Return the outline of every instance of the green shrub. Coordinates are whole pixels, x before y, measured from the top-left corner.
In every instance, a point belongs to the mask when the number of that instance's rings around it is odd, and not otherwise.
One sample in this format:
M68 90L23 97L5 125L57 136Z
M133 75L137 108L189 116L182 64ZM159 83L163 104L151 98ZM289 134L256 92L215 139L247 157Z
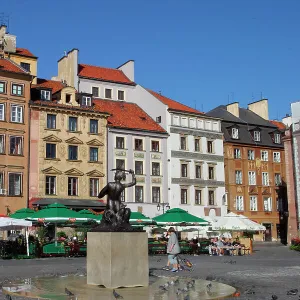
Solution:
M67 234L63 231L59 231L58 233L57 231L57 238L62 238L60 237L67 238Z

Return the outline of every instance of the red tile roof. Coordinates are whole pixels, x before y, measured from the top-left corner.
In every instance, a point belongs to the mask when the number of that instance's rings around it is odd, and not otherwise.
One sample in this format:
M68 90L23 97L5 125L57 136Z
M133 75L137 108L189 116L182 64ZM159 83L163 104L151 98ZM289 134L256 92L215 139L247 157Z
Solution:
M32 87L48 88L52 89L52 93L54 94L59 91L65 87L67 86L60 81L57 81L44 79L38 78L37 80L37 84Z
M123 128L136 130L153 131L163 133L167 132L158 124L144 111L137 105L133 103L124 102L118 101L97 99L93 101L97 108L101 111L109 112L112 115L108 117L108 126L120 128Z
M29 57L36 58L37 58L36 56L31 53L28 49L22 48L16 48L16 52L15 54Z
M105 81L118 83L130 85L135 85L135 83L130 80L123 72L123 71L117 69L107 68L89 65L83 64L79 64L78 67L78 76L83 77L100 80Z
M283 123L278 121L272 120L269 121L274 124L276 126L281 130L285 130L286 129L286 125Z
M0 71L4 71L18 73L27 74L29 74L25 71L19 66L15 63L8 59L3 58L1 59L0 60Z
M162 95L151 90L147 89L151 94L163 103L167 105L171 111L172 110L182 112L205 115L204 114L204 113L180 103L176 101L166 97Z

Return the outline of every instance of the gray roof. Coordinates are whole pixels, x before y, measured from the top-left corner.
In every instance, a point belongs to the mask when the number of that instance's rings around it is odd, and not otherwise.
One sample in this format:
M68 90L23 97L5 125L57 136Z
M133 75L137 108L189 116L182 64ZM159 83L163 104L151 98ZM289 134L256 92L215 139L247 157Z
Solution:
M102 202L96 200L82 199L79 200L75 199L52 198L51 198L39 198L32 202L33 207L38 205L41 206L45 206L50 204L57 203L56 202L67 206L75 208L75 207L84 209L85 208L94 208L98 209L105 208L106 204Z

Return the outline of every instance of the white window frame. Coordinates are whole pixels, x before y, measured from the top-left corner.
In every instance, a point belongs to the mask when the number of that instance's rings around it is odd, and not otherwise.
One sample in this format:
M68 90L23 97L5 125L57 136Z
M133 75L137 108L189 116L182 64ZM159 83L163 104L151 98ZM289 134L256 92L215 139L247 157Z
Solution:
M0 147L0 154L4 154L5 152L6 145L5 140L5 134L0 134L0 141L1 141L0 145L3 145L1 146Z
M144 172L144 161L142 160L135 160L134 163L134 170L136 175L145 175ZM142 173L138 173L136 172L137 168L136 169L137 165L141 166L141 169Z
M198 188L195 188L195 205L202 205L202 190ZM196 197L198 193L199 191L200 198L199 200L199 197Z
M157 161L152 161L151 164L151 175L154 176L161 176L161 163ZM158 164L158 169L154 168L153 169L153 164ZM158 171L157 173L152 171L154 170L158 170Z
M251 149L249 149L248 152L248 160L255 160L255 151Z
M145 202L144 199L145 201L144 196L144 186L142 185L136 185L135 188L135 202L138 203L143 203ZM137 188L141 188L141 195L138 195L137 194ZM137 196L139 196L140 199L141 197L141 201L137 201Z
M7 90L6 86L7 88L7 82L6 81L2 81L1 79L0 84L2 85L3 83L3 91L0 91L0 94L6 94L6 88Z
M273 161L277 163L280 163L281 161L281 157L280 152L273 152Z
M214 140L207 140L207 144L206 142L207 146L207 153L212 153L213 155L215 148ZM208 145L209 142L211 142L212 148L211 150L213 151L208 151L209 148Z
M248 184L251 185L256 185L256 172L254 171L248 171Z
M5 186L5 177L4 179L5 174L4 171L0 171L0 190L4 190ZM1 192L0 194L1 196Z
M172 120L172 125L176 126L180 126L180 120L179 116L173 115Z
M279 144L281 143L281 134L277 133L275 133L274 136L274 143Z
M133 139L133 143L134 143L133 147L134 151L144 151L145 147L145 140L143 138L137 137ZM141 149L136 149L136 140L141 140L142 142L142 149L140 150Z
M180 204L183 205L188 204L188 188L186 187L181 187L180 190ZM185 191L184 197L182 197L183 195L183 191Z
M15 83L11 83L11 95L16 96L23 96L24 94L24 84ZM18 94L18 89L17 87L17 91L15 94L13 91L14 86L21 87L22 87L22 91L21 95L19 92Z
M195 137L194 140L194 151L197 152L201 152L201 138L199 137ZM199 149L196 149L196 145L197 141L199 144Z
M50 175L46 175L45 178L45 195L56 195L57 191L57 177L55 176ZM55 178L54 179L54 193L48 193L48 194L46 193L47 187L47 177ZM48 188L50 192L50 188L48 186Z
M117 92L117 96L118 100L123 101L125 101L125 90L122 90L118 89ZM119 96L119 92L123 92L123 99L120 99Z
M280 173L275 173L274 176L274 181L276 186L278 186L282 184L282 178Z
M43 100L50 101L50 97L51 93L49 90L41 90L41 100Z
M75 176L69 176L68 179L68 187L67 185L68 190L67 192L68 196L77 196L79 195L79 178ZM69 179L75 179L76 181L76 193L74 194L72 193L69 195Z
M24 191L22 191L23 177L23 173L15 172L8 172L8 195L11 196L20 196L18 197L22 196L22 192ZM20 194L14 195L9 194L10 188L9 186L10 184L9 176L12 174L15 174L20 175Z
M242 171L240 170L236 170L235 173L235 183L241 185L243 182L242 175Z
M258 210L257 203L257 196L250 196L250 211L256 211Z
M89 96L82 96L82 100L81 102L82 106L91 106L92 100L90 99L93 99Z
M267 212L271 212L272 210L272 198L270 197L264 197L263 200L264 211Z
M152 191L152 203L160 203L161 201L160 202L161 198L161 187L159 186L152 186L151 193ZM158 193L157 192L156 195L158 194L158 197L157 196L155 200L157 201L154 201L154 196L155 192L154 194L154 189L157 189ZM158 200L156 199L158 198Z
M244 200L243 196L236 196L236 210L239 211L244 211Z
M151 147L151 152L160 152L160 141L158 140L152 140L150 141L151 145L150 143ZM152 143L154 142L158 143L158 151L154 150L153 151Z
M211 180L216 180L216 169L215 165L208 165L208 179ZM213 172L213 178L210 178L210 168L212 168Z
M259 131L254 131L253 135L254 141L259 142L261 141L261 132Z
M195 178L197 179L201 179L202 177L202 165L198 163L196 163L195 166ZM199 175L201 176L197 177L197 168L201 169L200 170Z
M262 172L262 185L265 186L269 186L269 173L267 172Z
M107 99L113 99L113 89L111 88L105 88L104 93L104 98ZM111 97L109 98L110 97L106 97L106 90L110 90L111 92Z
M100 182L99 178L89 178L89 196L92 197L98 197L100 190ZM92 190L91 188L92 186L91 182L94 181L96 182L96 190L94 190L94 185Z
M187 151L188 149L188 141L187 136L182 136L181 134L180 139L180 150L182 150ZM185 140L184 145L186 146L182 147L182 139L183 139Z
M23 155L24 151L24 137L22 136L16 136L10 135L9 138L9 155ZM21 153L12 153L10 152L11 144L11 139L13 138L19 138L21 141Z
M15 104L11 104L11 111L10 118L11 122L16 123L23 123L24 115L24 106ZM13 114L15 114L14 118L13 115Z
M264 161L268 161L268 151L266 150L261 150L261 160Z
M5 121L6 117L5 119L6 111L5 107L6 109L5 103L0 103L0 121Z
M234 148L234 159L241 159L241 149L238 148Z
M208 204L209 206L213 206L216 205L216 191L212 189L209 189L208 192ZM213 203L211 203L210 199L210 195L212 191L213 199Z
M187 162L182 162L180 165L180 177L183 178L188 178L189 176L189 163ZM183 165L186 166L186 176L182 176L183 174Z
M126 140L124 136L116 136L115 139L115 148L118 149L126 149L125 142ZM117 140L118 138L123 139L123 147L119 148L116 146L118 145Z
M239 139L239 132L238 128L232 128L232 139Z

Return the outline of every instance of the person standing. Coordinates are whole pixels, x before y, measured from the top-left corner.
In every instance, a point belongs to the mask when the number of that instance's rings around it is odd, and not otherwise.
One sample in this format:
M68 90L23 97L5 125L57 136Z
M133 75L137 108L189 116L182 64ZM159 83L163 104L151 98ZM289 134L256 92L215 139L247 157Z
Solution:
M168 241L167 249L168 257L168 263L172 264L173 266L172 272L178 272L178 265L177 256L180 252L180 248L177 236L176 237L175 229L172 227L170 227L168 231L169 238Z

